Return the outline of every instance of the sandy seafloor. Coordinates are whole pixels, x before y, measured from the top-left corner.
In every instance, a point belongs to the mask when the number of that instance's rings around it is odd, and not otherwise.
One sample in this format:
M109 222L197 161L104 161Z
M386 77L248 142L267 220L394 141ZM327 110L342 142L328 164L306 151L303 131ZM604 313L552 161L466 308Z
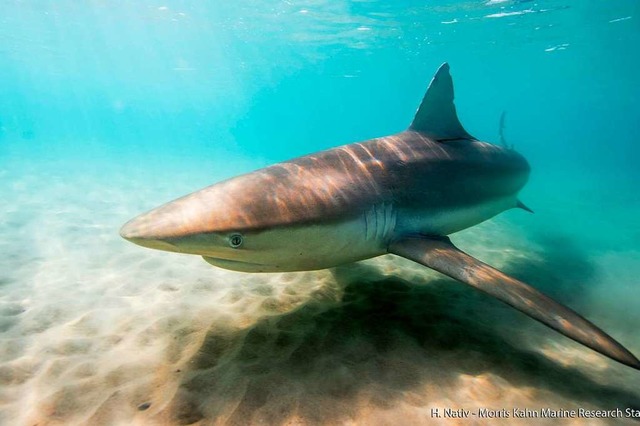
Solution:
M204 165L187 168L184 162L148 170L132 164L94 164L90 162L36 163L15 160L0 167L0 392L0 424L9 425L329 424L483 424L478 420L432 419L430 409L527 408L584 409L640 408L640 373L615 363L551 331L502 304L412 262L389 256L325 271L282 274L243 274L213 268L197 257L143 249L118 237L120 224L141 212L220 178ZM536 212L511 211L453 238L465 250L548 293L582 313L639 355L640 351L640 250L640 203L631 182L607 182L582 176L546 184L540 175L531 182L523 198ZM491 424L638 424L630 420L525 420L509 418Z

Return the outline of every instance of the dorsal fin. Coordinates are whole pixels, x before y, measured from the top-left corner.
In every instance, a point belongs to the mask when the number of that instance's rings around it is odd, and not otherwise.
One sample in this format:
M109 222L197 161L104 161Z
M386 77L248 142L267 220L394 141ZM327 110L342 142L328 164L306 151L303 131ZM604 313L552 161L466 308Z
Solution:
M453 81L449 72L449 65L445 62L437 71L433 78L410 126L409 130L417 131L437 140L441 141L455 139L475 139L462 126L457 116L454 101Z

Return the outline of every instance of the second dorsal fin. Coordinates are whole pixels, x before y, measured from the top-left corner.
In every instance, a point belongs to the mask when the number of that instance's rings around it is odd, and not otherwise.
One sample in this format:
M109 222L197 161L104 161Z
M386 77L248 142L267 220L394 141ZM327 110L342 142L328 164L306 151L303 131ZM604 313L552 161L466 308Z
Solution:
M458 119L454 103L453 81L449 72L449 67L448 63L444 63L439 68L433 78L410 126L409 130L417 131L439 141L455 139L475 139L463 127Z

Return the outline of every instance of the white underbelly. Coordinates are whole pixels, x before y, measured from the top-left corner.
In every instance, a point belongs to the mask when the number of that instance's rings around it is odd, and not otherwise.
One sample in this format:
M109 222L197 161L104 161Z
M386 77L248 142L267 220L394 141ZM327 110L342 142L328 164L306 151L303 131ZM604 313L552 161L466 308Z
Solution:
M377 256L386 253L386 247L375 235L371 238L367 238L367 233L362 218L338 222L264 231L260 236L262 243L255 247L250 260L260 266L240 265L242 264L217 265L230 269L250 271L275 272L314 270L329 268Z
M487 220L504 211L515 207L517 203L517 199L513 196L496 199L479 204L451 209L444 209L421 212L411 211L404 211L399 214L398 224L396 230L396 237L400 236L404 233L419 233L431 235L448 235L473 226Z
M205 257L208 262L224 268L249 272L281 272L324 269L377 256L386 253L389 242L394 238L400 238L404 235L417 233L437 235L447 235L480 223L507 209L515 207L517 200L513 197L494 200L468 207L430 211L423 211L399 209L388 203L374 205L362 214L349 220L287 228L278 228L265 231L255 236L250 236L251 246L247 245L251 253L245 258L216 259L212 257Z

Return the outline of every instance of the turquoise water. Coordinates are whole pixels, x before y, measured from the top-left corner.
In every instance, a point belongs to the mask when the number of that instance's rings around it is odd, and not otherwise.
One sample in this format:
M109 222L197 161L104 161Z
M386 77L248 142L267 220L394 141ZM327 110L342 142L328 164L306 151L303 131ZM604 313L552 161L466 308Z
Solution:
M445 61L451 65L459 116L466 129L478 139L497 142L500 114L506 112L506 139L531 162L532 176L521 197L537 214L511 211L453 238L462 248L561 300L601 326L636 354L640 353L638 278L640 271L639 123L640 5L637 1L315 1L96 1L87 2L6 0L0 18L0 240L0 423L175 424L218 422L424 424L431 408L640 407L638 373L603 359L491 301L408 262L388 257L333 271L296 274L252 275L216 270L197 258L141 249L118 238L118 227L136 214L221 179L285 159L350 142L398 132L407 127L436 68Z
M635 130L633 124L640 111L634 89L638 64L638 5L636 1L530 2L394 2L392 6L379 2L241 2L235 6L223 4L136 2L98 2L82 6L61 2L8 2L1 20L3 85L0 109L3 132L3 158L28 148L30 154L100 156L108 159L161 153L211 157L217 150L270 161L308 153L332 145L396 132L406 127L435 69L445 60L451 64L458 95L457 104L464 124L482 139L495 140L500 112L508 111L508 136L532 161L538 171L553 166L565 169L568 157L572 166L597 167L599 173L634 171Z

